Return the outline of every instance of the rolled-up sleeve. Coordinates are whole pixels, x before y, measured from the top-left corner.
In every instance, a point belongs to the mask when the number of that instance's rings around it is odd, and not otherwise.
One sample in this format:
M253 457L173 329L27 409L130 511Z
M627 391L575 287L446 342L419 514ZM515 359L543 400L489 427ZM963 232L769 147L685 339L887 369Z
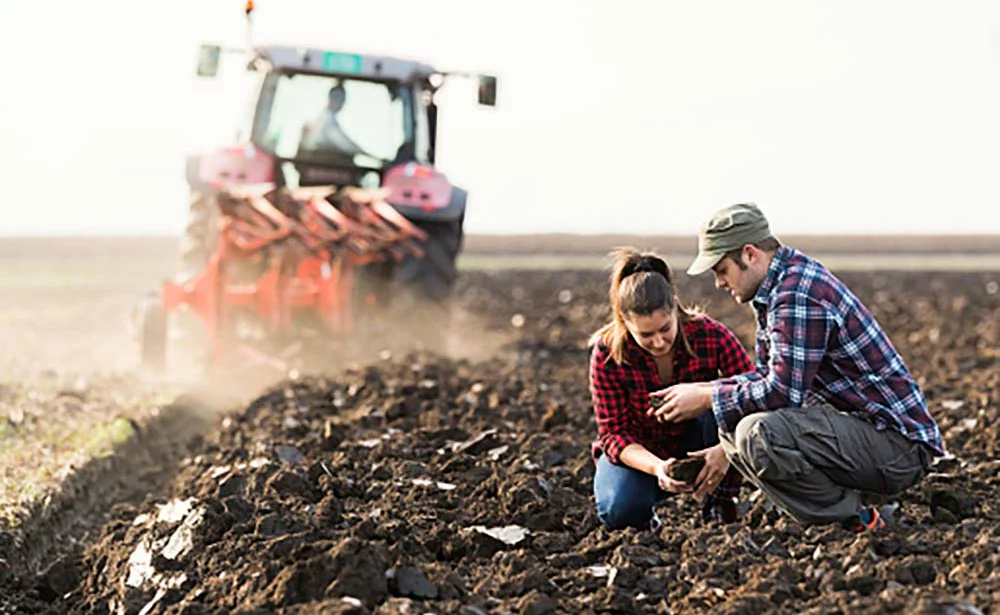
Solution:
M824 304L804 294L790 292L776 296L770 308L767 330L768 350L766 372L759 369L751 374L713 382L712 408L718 424L727 431L733 432L740 419L751 413L789 407L800 407L806 399L825 353L831 333L835 327L830 311Z
M599 440L603 452L612 463L619 463L621 452L627 446L638 441L633 432L633 426L628 409L629 395L625 386L623 370L609 358L607 350L595 344L591 357L589 372L590 388L596 419Z

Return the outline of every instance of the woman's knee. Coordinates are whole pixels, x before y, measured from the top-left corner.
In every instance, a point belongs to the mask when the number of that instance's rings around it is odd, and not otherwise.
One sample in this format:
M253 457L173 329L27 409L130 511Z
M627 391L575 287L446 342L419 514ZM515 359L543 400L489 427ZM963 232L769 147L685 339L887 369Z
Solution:
M624 493L620 491L612 491L597 499L597 510L600 521L609 529L623 529L629 527L643 528L648 526L653 514L653 503L645 498L637 498L634 494Z
M599 462L595 476L594 491L598 515L603 524L612 529L621 529L625 527L644 527L652 516L652 508L657 496L657 486L655 478L628 467L612 464L602 457Z

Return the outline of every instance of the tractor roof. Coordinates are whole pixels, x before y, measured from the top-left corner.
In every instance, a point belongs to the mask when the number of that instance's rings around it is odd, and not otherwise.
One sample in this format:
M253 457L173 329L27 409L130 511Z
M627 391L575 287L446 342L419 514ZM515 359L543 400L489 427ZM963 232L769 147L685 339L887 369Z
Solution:
M273 70L303 71L355 76L362 78L406 81L416 78L422 78L438 73L434 68L421 62L384 56L369 55L312 48L302 48L286 46L268 46L255 48L259 58L267 62Z

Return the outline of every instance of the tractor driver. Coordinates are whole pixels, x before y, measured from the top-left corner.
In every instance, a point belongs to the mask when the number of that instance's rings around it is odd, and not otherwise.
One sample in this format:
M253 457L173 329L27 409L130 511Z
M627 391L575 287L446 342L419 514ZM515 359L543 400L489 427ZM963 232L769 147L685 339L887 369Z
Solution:
M354 165L354 156L360 154L371 156L346 134L340 124L338 116L346 101L346 92L342 84L338 84L330 89L327 104L317 117L303 128L303 135L301 145L302 149L317 153L322 153L324 160L332 155L337 158L336 164Z

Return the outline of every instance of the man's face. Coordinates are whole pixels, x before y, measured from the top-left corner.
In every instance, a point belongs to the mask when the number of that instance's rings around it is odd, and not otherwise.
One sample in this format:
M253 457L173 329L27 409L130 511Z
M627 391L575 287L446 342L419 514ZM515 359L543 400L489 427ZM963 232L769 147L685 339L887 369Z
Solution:
M741 263L738 263L728 256L719 261L712 269L715 276L715 284L717 288L728 291L738 303L746 303L753 298L763 280L765 272L758 271L762 262L753 248L745 247L740 256Z

